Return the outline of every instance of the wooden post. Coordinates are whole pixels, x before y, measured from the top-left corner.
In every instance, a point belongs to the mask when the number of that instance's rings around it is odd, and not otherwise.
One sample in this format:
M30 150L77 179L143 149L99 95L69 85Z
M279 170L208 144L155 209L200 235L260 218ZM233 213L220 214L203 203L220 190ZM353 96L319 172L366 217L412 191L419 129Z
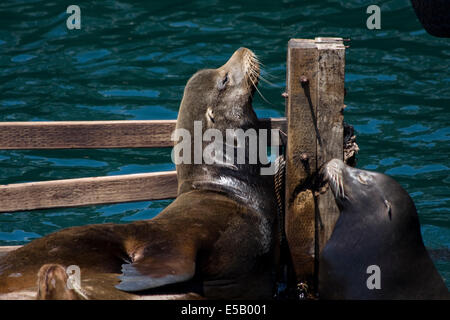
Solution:
M344 160L344 153L343 146L344 138L343 115L345 90L344 86L345 78L345 48L341 38L317 38L316 43L319 53L319 86L317 112L317 124L321 139L317 141L317 167L319 168L327 162L334 158ZM335 224L339 216L339 211L336 205L332 191L328 188L325 194L322 194L317 197L318 211L317 219L318 243L318 253L320 253L331 235Z
M291 39L288 44L287 63L287 94L286 111L288 134L286 154L286 206L285 229L297 281L307 284L311 294L317 291L318 268L318 256L330 236L339 213L330 190L319 196L314 195L312 180L317 171L328 161L334 158L343 159L343 120L345 48L341 38L316 38L315 40L299 39Z

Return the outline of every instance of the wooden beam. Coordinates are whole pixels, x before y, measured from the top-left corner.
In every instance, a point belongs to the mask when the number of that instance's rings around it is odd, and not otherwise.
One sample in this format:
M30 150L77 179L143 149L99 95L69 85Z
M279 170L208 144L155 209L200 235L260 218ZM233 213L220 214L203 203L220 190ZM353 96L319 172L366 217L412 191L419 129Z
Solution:
M18 246L0 246L0 258L8 253L21 247L20 245Z
M174 198L177 196L177 179L175 171L162 172L99 177L72 179L40 182L36 182L4 185L0 185L0 212L10 212L52 208L69 207L126 202L156 200Z
M319 85L317 109L317 125L320 136L317 141L317 167L320 168L327 162L334 158L343 160L344 156L343 143L344 139L343 114L344 105L345 49L341 38L316 38L316 43L319 54L319 66L318 81ZM317 215L317 237L318 243L316 244L317 256L321 251L330 237L339 216L339 212L332 191L328 188L326 192L318 196L316 200L318 206Z
M0 122L0 149L50 149L105 148L139 148L162 147L172 147L171 135L176 126L176 120L137 120L135 121L75 121L53 122ZM261 128L286 130L286 118L268 118L261 120Z
M150 120L152 121L80 121L46 122L4 122L0 123L0 149L61 149L84 148L126 148L131 147L135 148L146 147L170 147L174 144L170 140L170 136L175 126L177 120L158 121Z
M289 247L294 268L298 282L306 283L310 288L313 284L314 266L315 226L315 207L313 193L307 179L316 171L316 137L317 133L316 122L317 90L318 54L314 40L303 40L291 39L288 44L287 63L287 90L288 96L286 104L286 116L288 120L288 135L286 151L286 183L285 226L286 236Z
M343 128L344 66L345 48L340 38L316 38L315 40L291 39L288 44L287 65L287 94L286 110L288 133L288 139L286 151L286 197L285 228L297 281L306 283L312 292L317 291L318 268L318 255L331 234L339 212L330 193L315 197L311 179L325 163L333 158L343 159Z

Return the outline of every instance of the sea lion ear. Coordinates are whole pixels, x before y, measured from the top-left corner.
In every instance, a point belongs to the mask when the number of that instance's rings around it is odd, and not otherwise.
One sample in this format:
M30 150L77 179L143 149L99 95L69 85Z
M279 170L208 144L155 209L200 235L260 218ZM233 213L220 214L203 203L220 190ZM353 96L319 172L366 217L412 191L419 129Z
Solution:
M391 203L387 200L385 198L384 203L385 204L388 214L390 221L392 218L392 207Z
M186 250L186 248L176 248L167 249L168 252L161 253L160 249L148 247L144 250L144 255L136 261L130 264L122 264L122 275L118 277L122 282L115 287L123 291L132 292L146 290L172 284L186 281L192 278L195 273L195 255L192 250Z
M208 123L213 123L215 122L214 117L214 112L211 107L208 107L206 112L206 116Z

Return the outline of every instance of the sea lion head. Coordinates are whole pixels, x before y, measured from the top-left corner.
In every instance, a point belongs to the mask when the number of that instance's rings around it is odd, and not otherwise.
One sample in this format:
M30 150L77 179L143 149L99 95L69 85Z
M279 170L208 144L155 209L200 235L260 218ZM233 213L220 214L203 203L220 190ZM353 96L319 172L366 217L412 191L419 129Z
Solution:
M181 103L177 123L177 128L183 128L192 132L194 121L202 121L203 127L203 131L207 129L212 128L224 131L227 129L253 127L258 120L251 105L253 94L258 83L259 73L259 63L254 53L250 50L246 48L239 48L224 65L216 69L207 69L201 70L196 73L190 78L185 87L183 98Z
M191 144L189 148L179 151L184 144L184 135L181 143L177 136L173 138L176 142L173 154L190 154L190 162L181 161L177 162L178 193L200 188L218 188L222 190L229 188L240 190L233 193L244 194L251 191L248 185L260 184L260 162L254 163L237 161L237 152L231 154L225 150L227 146L245 152L245 157L256 153L249 147L249 139L243 141L238 139L238 133L230 133L230 132L253 130L253 137L258 135L258 119L252 107L252 99L258 83L260 69L258 60L253 52L246 48L239 48L225 64L216 69L208 69L200 70L191 77L186 85L181 103L176 126L177 133L189 133ZM202 152L212 141L216 142L216 137L208 141L202 141L203 134L212 131L221 133L223 144L223 152L214 152L210 155ZM196 161L199 154L204 156L201 161Z
M326 164L323 169L323 173L325 178L329 183L331 189L336 199L336 203L342 212L358 212L379 211L386 212L389 219L392 218L393 211L407 211L411 210L416 211L414 204L408 193L392 178L384 174L355 168L348 166L341 160L337 159L333 159Z
M411 197L394 179L384 174L354 168L346 165L341 160L333 159L326 164L323 169L324 176L336 198L340 213L330 237L321 251L319 261L319 291L322 299L433 299L442 299L448 296L448 291L427 252L421 235L419 218ZM369 274L378 273L382 285L375 290L369 290Z

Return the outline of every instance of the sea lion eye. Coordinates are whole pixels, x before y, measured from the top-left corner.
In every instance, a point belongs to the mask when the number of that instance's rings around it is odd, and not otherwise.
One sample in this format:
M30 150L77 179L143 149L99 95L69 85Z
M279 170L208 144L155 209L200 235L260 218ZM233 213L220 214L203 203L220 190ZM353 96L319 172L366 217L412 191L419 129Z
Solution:
M228 77L228 73L224 75L226 76L220 81L218 86L219 88L219 90L223 90L226 86L226 83L227 85L229 79Z
M357 178L360 183L366 185L368 184L368 179L369 181L368 177L362 174L358 174Z
M215 122L214 119L214 113L211 107L208 107L206 114L207 118L207 119L213 123Z
M226 84L228 81L228 73L227 73L222 81L222 84Z

